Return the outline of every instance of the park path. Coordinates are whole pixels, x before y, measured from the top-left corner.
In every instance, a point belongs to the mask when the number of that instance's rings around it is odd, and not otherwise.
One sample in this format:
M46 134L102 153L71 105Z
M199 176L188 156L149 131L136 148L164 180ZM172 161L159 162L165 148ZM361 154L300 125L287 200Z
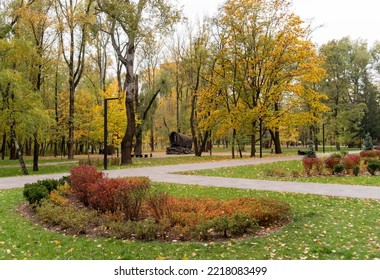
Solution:
M373 199L380 200L380 187L326 184L299 182L291 182L244 179L226 178L203 176L172 174L178 172L236 166L251 165L273 162L293 160L301 160L302 156L287 156L283 157L276 157L232 160L187 164L183 164L164 166L112 170L104 171L110 178L132 176L146 176L155 182L160 182L208 186L274 191L309 194L356 198ZM51 175L27 176L0 178L0 189L5 189L21 187L26 183L30 183L42 179L53 178L57 179L67 174L53 174Z

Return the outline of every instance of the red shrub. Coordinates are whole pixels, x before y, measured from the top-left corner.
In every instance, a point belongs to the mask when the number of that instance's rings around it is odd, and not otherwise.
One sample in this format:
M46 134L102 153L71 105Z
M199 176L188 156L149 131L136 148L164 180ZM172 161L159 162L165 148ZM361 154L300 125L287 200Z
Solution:
M107 212L108 211L113 213L117 211L117 206L115 201L116 195L116 190L121 187L124 183L124 179L118 179L102 178L96 182L89 185L88 190L88 203L91 208L99 210L103 212Z
M303 158L303 166L305 171L307 175L310 175L313 168L314 166L318 173L319 174L323 173L322 172L323 163L322 162L319 158L310 158L307 157Z
M353 154L349 154L343 158L343 164L346 170L351 170L355 167L353 166L358 166L360 165L361 157L359 155Z
M124 178L126 185L116 191L116 202L119 206L124 215L127 220L136 220L139 216L142 204L148 193L150 188L150 182L149 178L145 177L132 177L128 178Z
M141 209L142 203L148 192L150 185L149 179L144 177L133 177L131 178L116 178L112 179L108 178L104 178L90 185L88 189L88 198L89 206L103 212L110 212L114 213L120 211L127 220L137 220Z
M70 178L71 186L78 199L86 205L88 205L88 185L95 183L103 177L103 173L97 171L96 167L94 166L82 165L84 166L79 166L71 169Z
M360 156L363 158L380 158L380 150L368 150L366 151L362 151L360 152Z
M333 172L335 166L339 164L340 163L342 159L340 158L334 157L330 157L324 160L326 161L324 161L326 168L327 168Z
M171 213L171 209L170 205L173 204L171 200L172 200L168 195L168 193L164 192L157 191L147 197L146 202L146 209L148 216L152 216L158 221L164 218L165 217L169 217Z

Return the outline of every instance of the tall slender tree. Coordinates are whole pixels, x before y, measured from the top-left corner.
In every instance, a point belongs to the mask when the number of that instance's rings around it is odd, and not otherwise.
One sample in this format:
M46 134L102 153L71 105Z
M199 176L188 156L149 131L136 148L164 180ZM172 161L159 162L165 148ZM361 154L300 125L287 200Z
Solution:
M81 80L85 66L86 48L88 37L89 26L92 22L93 18L93 6L94 0L56 0L55 4L55 8L58 22L57 27L57 31L60 37L61 52L67 67L68 76L69 106L68 129L68 139L67 143L68 151L68 159L74 159L74 125L75 103L75 96L76 90Z
M132 164L132 159L133 139L135 135L136 124L135 103L136 85L135 76L136 66L135 68L136 49L141 39L145 34L149 34L153 30L163 33L169 30L178 19L178 12L167 0L140 0L136 1L128 0L97 1L97 2L100 10L106 14L109 22L107 29L105 31L109 33L111 37L111 41L118 58L125 68L126 72L125 82L126 86L125 90L126 94L125 100L127 124L126 130L121 145L121 164ZM117 34L121 34L123 40L118 40Z

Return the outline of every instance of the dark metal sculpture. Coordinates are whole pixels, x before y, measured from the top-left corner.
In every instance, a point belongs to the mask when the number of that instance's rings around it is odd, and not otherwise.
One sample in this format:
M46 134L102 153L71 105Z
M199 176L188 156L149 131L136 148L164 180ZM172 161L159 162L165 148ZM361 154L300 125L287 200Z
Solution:
M192 145L193 141L191 137L177 132L172 132L169 136L170 143L170 147L168 147L166 153L169 154L189 154L193 153L192 149Z

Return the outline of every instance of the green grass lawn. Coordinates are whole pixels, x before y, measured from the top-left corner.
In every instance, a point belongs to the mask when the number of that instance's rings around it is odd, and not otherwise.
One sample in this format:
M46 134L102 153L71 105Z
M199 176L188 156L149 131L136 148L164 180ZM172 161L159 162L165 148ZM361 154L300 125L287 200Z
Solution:
M321 183L338 184L357 185L376 186L380 186L380 176L372 176L368 175L364 176L352 176L354 175L346 176L303 176L302 174L303 168L301 160L295 161L280 162L264 164L235 167L222 168L185 172L181 174L193 175L212 176L218 177L237 178L249 179L272 180L306 182ZM302 175L299 177L293 177L288 175L293 173L291 172L297 172ZM271 176L266 175L271 172L277 173L277 175Z
M200 260L213 259L217 260L224 259L324 259L334 260L347 259L356 259L363 260L380 258L380 202L373 200L334 198L321 196L219 188L206 188L186 185L156 184L152 185L175 196L188 197L200 197L209 196L223 198L253 196L274 198L289 203L293 209L293 222L276 232L262 237L251 237L220 242L174 242L170 243L126 241L100 238L96 239L79 236L71 236L49 231L21 216L15 208L24 201L22 194L22 189L0 190L0 259L63 259L126 259L131 260L146 259L195 259Z
M46 165L40 164L39 167L39 171L33 171L32 167L31 166L27 166L28 171L30 175L48 174L59 173L64 173L69 172L69 170L74 166L78 166L77 162L70 162L66 160L65 161L55 165ZM4 177L21 176L23 175L23 173L17 160L17 164L12 163L12 166L8 165L4 166L1 162L0 167L0 177Z

